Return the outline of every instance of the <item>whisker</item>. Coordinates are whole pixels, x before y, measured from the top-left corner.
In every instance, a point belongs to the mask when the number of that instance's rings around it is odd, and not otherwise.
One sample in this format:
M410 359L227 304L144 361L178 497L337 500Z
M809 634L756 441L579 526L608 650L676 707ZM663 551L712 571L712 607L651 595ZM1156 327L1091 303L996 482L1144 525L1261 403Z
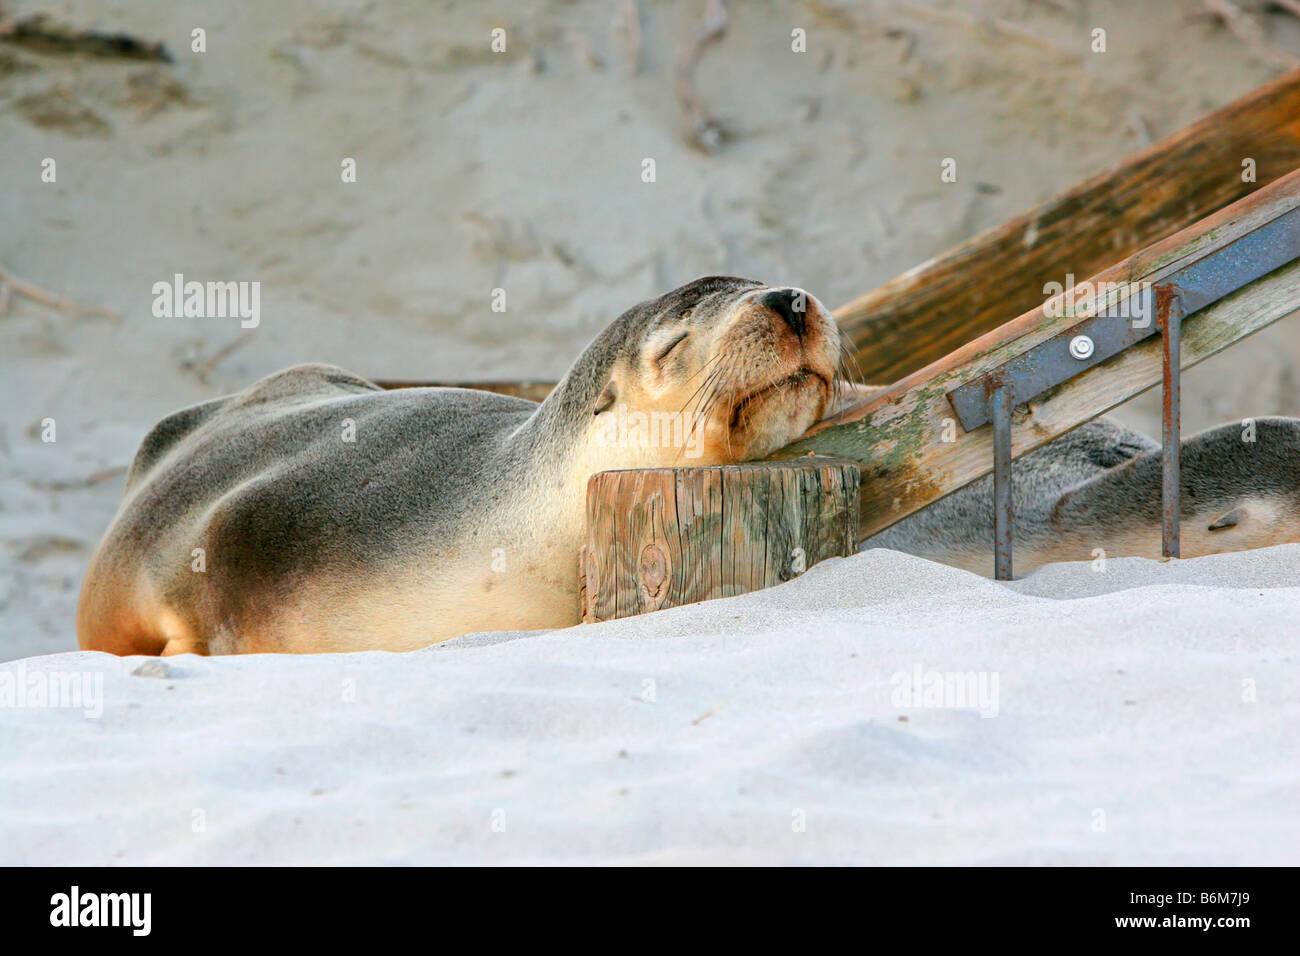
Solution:
M723 396L723 390L715 388L713 397L704 416L705 418L710 413ZM728 426L725 433L726 435L727 453L729 458L734 454L731 444L731 430ZM728 365L728 372L732 371L735 366L739 364L738 360Z
M717 371L716 367L704 380L688 398L678 411L679 414L684 413L688 405L707 387L713 376ZM721 352L698 370L697 375L701 373L710 364L718 361L724 357Z
M713 363L718 361L724 357L724 353L720 352L705 362L697 372L688 377L686 381L688 383L699 375Z
M678 411L678 415L687 415L686 409L698 396L702 396L700 401L705 401L711 393L705 392L724 372L727 367L727 363L720 362L709 374ZM691 412L692 422L690 431L683 440L683 446L677 457L680 458L686 446L694 436L699 423L703 416L697 412ZM719 353L711 362L724 358L723 353Z
M694 438L695 434L704 415L700 410L689 412L691 419L691 429L685 440L687 442ZM711 386L722 370L721 366L711 373L696 394L701 394L703 389ZM701 401L704 405L711 399L712 391L701 395ZM687 414L685 405L680 414Z
M861 366L855 350L850 343L841 338L839 342L839 354L840 360L837 366L837 375L842 375L845 380L851 382L861 382Z
M720 385L728 383L730 374L734 369L738 361L738 355L729 355L726 362L720 364L710 375L706 383L709 387L708 391L703 396L697 411L693 413L694 418L690 435L693 437L701 422L706 420L709 414L720 399L724 390ZM728 432L728 444L730 437Z

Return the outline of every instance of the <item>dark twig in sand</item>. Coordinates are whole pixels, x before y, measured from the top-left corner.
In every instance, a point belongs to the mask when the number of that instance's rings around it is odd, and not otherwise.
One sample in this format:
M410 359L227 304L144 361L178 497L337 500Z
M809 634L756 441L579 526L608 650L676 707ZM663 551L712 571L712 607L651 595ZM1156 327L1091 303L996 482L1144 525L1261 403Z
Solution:
M1203 0L1205 7L1217 18L1262 61L1270 65L1287 69L1300 65L1299 59L1267 42L1266 33L1262 25L1244 11L1232 0Z
M897 62L903 66L911 60L917 43L917 38L915 32L893 25L884 28L883 34L887 39L900 41L897 56Z
M48 291L34 284L18 278L1 266L0 268L0 299L7 307L10 292L60 311L72 314L93 315L116 320L119 316L110 310L97 306L86 306L66 297ZM0 315L5 310L0 309Z
M721 145L723 138L722 124L708 113L699 97L694 85L695 70L707 49L721 41L726 32L728 21L724 0L706 0L706 23L704 29L684 51L679 60L676 87L678 100L687 124L688 141L707 152L713 152Z
M253 336L253 332L247 332L234 339L202 360L196 357L182 361L181 366L191 372L204 384L208 384L211 375L215 370L218 364L251 341Z
M85 54L102 58L173 62L173 57L162 43L143 41L126 33L106 33L93 30L81 30L54 23L48 13L35 13L22 16L10 16L0 7L0 41L19 46L41 53L64 55Z

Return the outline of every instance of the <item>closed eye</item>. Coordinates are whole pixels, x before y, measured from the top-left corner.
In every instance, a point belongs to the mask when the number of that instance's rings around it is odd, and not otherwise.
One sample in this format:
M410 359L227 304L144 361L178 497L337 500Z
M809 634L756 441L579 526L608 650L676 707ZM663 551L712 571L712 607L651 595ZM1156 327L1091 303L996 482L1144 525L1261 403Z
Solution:
M662 363L675 348L689 336L689 332L684 332L675 338L665 347L659 351L654 360L657 364Z

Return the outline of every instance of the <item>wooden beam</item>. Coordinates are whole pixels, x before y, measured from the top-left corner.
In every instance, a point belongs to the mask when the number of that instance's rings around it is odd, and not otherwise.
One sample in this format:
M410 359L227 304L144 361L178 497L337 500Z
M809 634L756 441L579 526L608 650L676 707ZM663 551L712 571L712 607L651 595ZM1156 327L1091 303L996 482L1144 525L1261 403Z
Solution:
M1268 184L1300 167L1300 70L1295 70L1243 97L1116 166L1077 185L1061 195L934 258L836 310L836 319L854 347L863 383L889 383L930 364L1045 300L1044 284L1091 275ZM1243 182L1243 161L1254 162L1254 181Z
M1064 294L967 344L869 399L813 427L802 439L772 457L785 458L810 453L851 459L863 463L860 538L868 537L933 501L988 473L992 468L992 428L984 426L965 433L958 423L947 393L966 383L976 381L1051 338L1064 334L1097 310L1066 310ZM1017 457L1162 381L1160 337L1154 336L1030 400L1014 422L1012 454ZM1123 283L1128 288L1153 287L1185 268L1300 207L1299 169L1229 207L1099 273L1092 283ZM1183 324L1181 367L1189 367L1300 307L1300 263L1298 259L1188 317Z

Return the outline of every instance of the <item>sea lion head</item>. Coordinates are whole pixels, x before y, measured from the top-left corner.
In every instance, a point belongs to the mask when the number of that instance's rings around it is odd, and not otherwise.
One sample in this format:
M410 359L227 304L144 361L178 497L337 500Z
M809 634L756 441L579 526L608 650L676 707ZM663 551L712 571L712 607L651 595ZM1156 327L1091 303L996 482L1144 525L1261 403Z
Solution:
M598 470L719 464L760 458L793 441L829 410L841 356L840 333L827 308L803 289L731 277L705 277L627 311L599 336L572 370L565 384L565 405L585 419L584 430Z

